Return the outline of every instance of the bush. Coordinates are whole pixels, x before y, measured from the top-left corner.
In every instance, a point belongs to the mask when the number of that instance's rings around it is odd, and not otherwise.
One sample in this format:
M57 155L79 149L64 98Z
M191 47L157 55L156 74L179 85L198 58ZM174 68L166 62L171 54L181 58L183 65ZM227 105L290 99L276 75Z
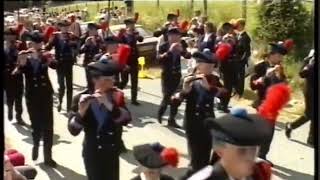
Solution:
M262 41L266 43L269 42L273 42L282 41L289 38L293 39L295 43L295 48L293 54L295 58L292 58L294 61L301 60L308 52L312 46L313 32L312 34L313 27L313 23L311 19L311 15L302 3L301 1L283 0L281 2L275 3L268 3L260 6L258 13L258 25L254 33L257 39Z

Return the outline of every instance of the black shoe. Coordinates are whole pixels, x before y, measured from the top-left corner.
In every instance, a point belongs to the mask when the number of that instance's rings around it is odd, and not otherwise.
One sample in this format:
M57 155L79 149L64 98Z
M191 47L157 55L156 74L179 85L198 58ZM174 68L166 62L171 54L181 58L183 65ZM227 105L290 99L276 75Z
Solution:
M127 153L128 151L128 150L123 143L120 147L120 154Z
M60 112L61 110L61 105L60 103L57 107L57 111Z
M162 122L162 116L158 115L158 116L157 120L160 125Z
M21 115L17 115L19 116L16 116L16 120L18 125L25 126L27 125L22 118Z
M44 164L50 167L56 167L57 165L57 163L52 159L48 159L44 161Z
M288 139L292 138L291 137L291 134L292 130L290 126L290 123L286 123L285 128L285 134Z
M175 121L170 121L169 119L168 126L175 128L181 129L182 127L178 125Z
M33 146L32 151L32 160L34 161L38 159L38 154L39 146Z
M13 117L13 111L9 109L8 112L8 120L11 121L12 121Z
M22 119L20 120L18 120L17 123L18 125L23 126L27 126L27 122L26 124Z
M137 106L141 105L140 104L140 103L136 101L132 101L131 104Z

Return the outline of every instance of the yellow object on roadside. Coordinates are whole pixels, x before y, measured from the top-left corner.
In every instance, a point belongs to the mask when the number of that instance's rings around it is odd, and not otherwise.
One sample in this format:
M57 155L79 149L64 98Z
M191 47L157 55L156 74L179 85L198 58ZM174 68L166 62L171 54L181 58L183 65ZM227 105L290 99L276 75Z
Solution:
M148 72L144 70L145 61L145 57L139 57L138 59L138 63L141 67L141 71L140 69L138 76L139 78L148 79L154 79L155 77L149 74L148 73Z

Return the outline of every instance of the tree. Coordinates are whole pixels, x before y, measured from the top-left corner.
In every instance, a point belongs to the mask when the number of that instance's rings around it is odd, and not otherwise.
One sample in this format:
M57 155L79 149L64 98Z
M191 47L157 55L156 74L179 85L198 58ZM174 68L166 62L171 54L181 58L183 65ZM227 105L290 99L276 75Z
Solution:
M242 18L246 19L247 15L247 0L242 0Z
M204 2L204 13L207 17L207 0L202 1Z
M313 36L312 31L313 23L311 20L311 16L304 6L301 1L283 0L277 3L267 3L259 6L258 13L258 25L254 33L257 39L257 40L261 40L266 43L271 42L275 42L282 41L289 38L293 39L295 43L294 55L296 60L298 60L305 56L309 50L312 46L312 42Z

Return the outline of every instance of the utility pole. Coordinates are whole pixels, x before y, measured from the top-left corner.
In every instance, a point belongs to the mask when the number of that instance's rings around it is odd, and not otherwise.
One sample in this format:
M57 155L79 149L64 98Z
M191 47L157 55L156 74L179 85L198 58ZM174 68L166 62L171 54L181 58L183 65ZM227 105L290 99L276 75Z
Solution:
M242 18L246 19L247 15L247 0L242 0Z
M208 16L207 11L207 0L202 1L204 2L204 12L205 16Z
M313 34L314 32L314 18L315 14L314 7L315 5L314 2L312 7L311 14L311 22L313 26L312 30L313 28ZM312 38L312 46L314 49L314 38Z
M194 0L191 0L190 5L190 6L193 11L194 5Z
M160 4L160 0L157 0L157 8L159 8Z

